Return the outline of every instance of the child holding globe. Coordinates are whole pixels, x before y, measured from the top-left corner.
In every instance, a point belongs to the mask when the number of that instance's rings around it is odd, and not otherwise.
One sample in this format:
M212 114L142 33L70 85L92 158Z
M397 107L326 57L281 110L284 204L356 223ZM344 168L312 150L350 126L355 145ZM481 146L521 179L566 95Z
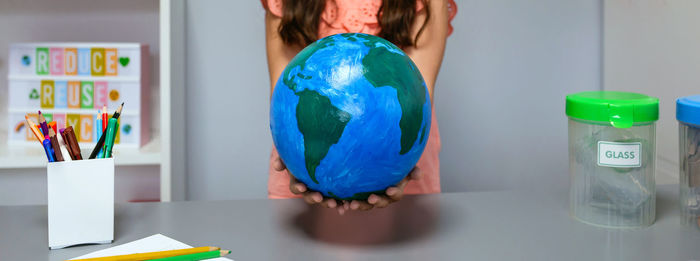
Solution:
M316 40L330 35L342 33L364 33L380 36L400 47L414 61L424 79L432 101L435 83L441 65L447 38L452 30L450 21L456 13L456 5L453 0L260 0L266 11L265 17L267 58L271 86L271 90L287 65L301 49ZM415 168L400 183L386 189L384 195L371 194L366 201L355 200L339 204L335 199L323 197L321 193L309 190L306 186L290 175L274 147L270 161L270 175L268 183L269 198L280 198L303 197L308 204L318 204L330 208L337 208L341 214L347 210L368 210L375 207L381 208L401 199L404 194L440 193L439 161L440 139L436 117L433 115L427 144Z

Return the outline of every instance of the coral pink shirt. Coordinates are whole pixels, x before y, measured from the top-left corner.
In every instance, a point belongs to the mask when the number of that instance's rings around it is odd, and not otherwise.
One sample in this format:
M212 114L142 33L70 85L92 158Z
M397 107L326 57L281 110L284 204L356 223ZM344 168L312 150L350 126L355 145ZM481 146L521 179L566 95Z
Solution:
M382 3L382 0L327 0L319 28L318 37L322 38L330 35L350 32L371 34L375 35L379 33L380 29L376 15ZM422 155L417 164L423 175L422 179L409 182L405 189L405 194L420 194L437 193L441 192L439 170L440 172L439 153L441 148L438 124L434 112L431 118L431 128L427 144ZM290 177L284 173L276 171L272 168L272 161L279 156L273 145L270 161L268 187L268 198L286 198L301 197L290 192L289 187ZM280 17L282 16L282 0L261 0L264 7L274 15ZM457 12L457 7L453 0L450 0L448 4L450 22ZM422 1L418 0L417 5L418 12L423 9ZM452 32L451 24L448 33Z

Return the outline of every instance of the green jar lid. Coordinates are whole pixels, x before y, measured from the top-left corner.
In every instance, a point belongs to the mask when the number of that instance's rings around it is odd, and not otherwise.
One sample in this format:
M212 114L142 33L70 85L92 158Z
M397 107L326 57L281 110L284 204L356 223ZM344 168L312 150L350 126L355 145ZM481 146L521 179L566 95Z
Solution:
M566 115L573 118L592 121L604 122L608 122L613 126L617 128L628 128L632 126L636 123L658 121L659 102L658 98L653 97L638 93L611 91L591 91L567 95L566 98Z

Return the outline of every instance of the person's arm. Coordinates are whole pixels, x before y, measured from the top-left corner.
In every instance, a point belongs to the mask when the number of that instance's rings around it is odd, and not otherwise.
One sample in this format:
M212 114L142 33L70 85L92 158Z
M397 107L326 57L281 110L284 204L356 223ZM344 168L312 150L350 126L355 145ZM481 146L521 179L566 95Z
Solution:
M435 82L437 78L441 65L445 49L449 28L448 0L429 0L430 10L430 17L422 32L419 36L415 46L405 48L404 50L417 66L425 81L431 97L433 98ZM414 38L417 35L426 18L426 12L423 11L418 13L412 27L412 34Z
M274 15L268 11L266 11L265 20L266 44L267 61L270 80L270 96L277 81L286 66L301 49L302 48L289 46L284 43L278 32L278 29L281 22L281 18Z
M267 58L270 83L270 95L272 95L277 80L283 72L286 66L302 48L291 46L285 44L279 35L278 30L281 18L267 11L265 16L266 46ZM295 194L302 195L305 201L310 204L315 204L319 203L325 207L334 208L338 205L334 199L324 199L321 193L313 191L309 191L303 183L299 182L289 173L281 159L278 158L274 160L273 168L278 171L283 171L290 176L290 191Z

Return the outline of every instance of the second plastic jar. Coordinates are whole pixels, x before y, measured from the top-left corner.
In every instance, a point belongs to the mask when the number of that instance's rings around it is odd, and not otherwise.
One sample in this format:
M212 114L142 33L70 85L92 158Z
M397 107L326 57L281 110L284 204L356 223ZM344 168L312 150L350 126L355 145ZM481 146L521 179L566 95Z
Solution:
M676 115L679 125L679 141L680 163L680 192L679 194L681 215L681 224L696 228L700 228L700 95L695 96L683 97L677 100Z
M570 183L570 214L575 218L585 223L604 227L631 228L650 226L655 220L655 123L658 119L658 98L636 93L605 91L596 91L573 94L566 97L566 114L569 119L569 157Z

